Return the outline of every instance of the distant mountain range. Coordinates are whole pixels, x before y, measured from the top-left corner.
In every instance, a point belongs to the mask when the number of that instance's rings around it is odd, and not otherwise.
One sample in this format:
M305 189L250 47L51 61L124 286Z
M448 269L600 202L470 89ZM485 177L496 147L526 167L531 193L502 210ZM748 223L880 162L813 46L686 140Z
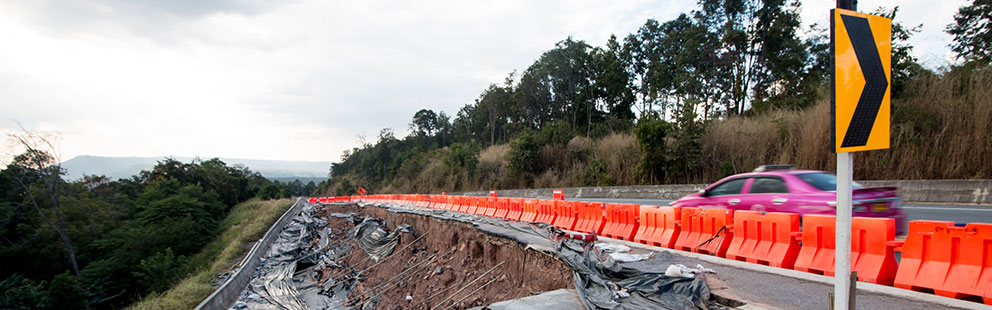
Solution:
M113 179L128 178L144 170L150 170L160 161L167 157L109 157L80 155L62 163L62 168L67 171L66 180L72 181L81 179L83 175L103 175ZM300 161L265 160L231 158L219 158L228 165L240 164L260 173L266 178L286 182L299 179L304 183L311 181L317 183L326 179L332 162ZM175 159L182 162L189 162L194 159L190 157L170 156ZM211 158L200 158L206 160Z

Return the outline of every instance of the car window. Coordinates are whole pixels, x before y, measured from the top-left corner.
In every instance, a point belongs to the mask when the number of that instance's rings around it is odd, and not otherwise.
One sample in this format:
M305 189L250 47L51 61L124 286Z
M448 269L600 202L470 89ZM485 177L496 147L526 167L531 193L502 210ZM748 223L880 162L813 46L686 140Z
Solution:
M788 189L785 183L782 179L778 178L768 177L759 177L755 179L750 188L749 193L789 193Z
M837 178L835 175L827 173L806 173L797 175L801 180L823 191L836 191L837 182ZM863 188L859 183L853 182L853 188Z
M709 195L714 196L729 195L740 194L743 186L747 179L741 178L727 181L716 186L709 190Z

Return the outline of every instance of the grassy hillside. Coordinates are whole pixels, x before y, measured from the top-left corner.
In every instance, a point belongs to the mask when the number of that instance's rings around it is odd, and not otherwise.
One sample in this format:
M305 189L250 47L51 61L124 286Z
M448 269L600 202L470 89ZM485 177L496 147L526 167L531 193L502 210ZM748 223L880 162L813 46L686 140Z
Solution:
M236 206L222 222L223 233L216 239L211 242L199 253L192 258L193 262L190 269L196 270L170 289L160 294L153 294L130 306L129 309L192 309L216 289L210 284L217 274L234 268L247 252L252 243L260 239L269 228L293 203L293 199L280 199L263 201L253 200L242 203Z

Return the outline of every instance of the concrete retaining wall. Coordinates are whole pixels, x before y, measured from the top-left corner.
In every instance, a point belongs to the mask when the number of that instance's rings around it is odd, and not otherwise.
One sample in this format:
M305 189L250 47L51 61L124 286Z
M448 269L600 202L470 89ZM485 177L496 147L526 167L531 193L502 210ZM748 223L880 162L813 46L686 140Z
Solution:
M944 203L963 203L992 204L992 180L984 179L974 179L972 180L904 180L882 181L859 181L862 185L871 187L878 186L895 186L899 188L901 196L904 201L911 202Z
M295 204L290 207L270 228L266 233L252 248L242 262L239 269L232 275L213 293L199 304L195 309L198 310L225 310L230 308L237 300L241 293L247 286L251 279L255 270L260 262L260 257L265 254L270 245L276 238L283 227L293 219L301 210L305 203L302 198L298 198Z
M948 203L969 203L992 204L992 180L984 179L972 180L904 180L882 181L859 181L862 185L871 187L880 186L897 186L905 202ZM709 184L688 184L684 185L656 185L634 186L555 188L564 190L567 198L618 198L641 199L677 199L705 188ZM551 199L553 189L532 189L498 190L499 196ZM466 192L462 195L487 196L489 192Z

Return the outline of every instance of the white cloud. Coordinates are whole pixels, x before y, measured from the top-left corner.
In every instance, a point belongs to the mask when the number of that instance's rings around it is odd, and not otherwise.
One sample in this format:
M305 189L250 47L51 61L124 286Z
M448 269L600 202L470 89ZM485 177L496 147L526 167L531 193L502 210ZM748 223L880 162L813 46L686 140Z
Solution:
M695 8L695 0L643 1L399 1L152 1L84 1L30 1L0 4L0 34L5 46L0 51L0 128L15 128L14 119L31 128L55 129L62 133L65 159L84 154L118 156L151 156L168 155L298 160L337 160L342 151L357 145L356 135L374 136L385 126L403 133L413 113L423 107L454 114L461 105L471 103L489 83L499 83L512 70L523 70L555 43L569 36L601 46L612 33L622 36L634 31L649 17L664 21ZM918 11L915 0L903 5L899 17L911 24L925 22L924 43L917 50L942 55L947 49L930 43L948 38L928 29L946 24L930 25L933 16L952 15L960 0ZM809 1L803 17L826 15L827 1ZM878 1L884 5L901 1Z

